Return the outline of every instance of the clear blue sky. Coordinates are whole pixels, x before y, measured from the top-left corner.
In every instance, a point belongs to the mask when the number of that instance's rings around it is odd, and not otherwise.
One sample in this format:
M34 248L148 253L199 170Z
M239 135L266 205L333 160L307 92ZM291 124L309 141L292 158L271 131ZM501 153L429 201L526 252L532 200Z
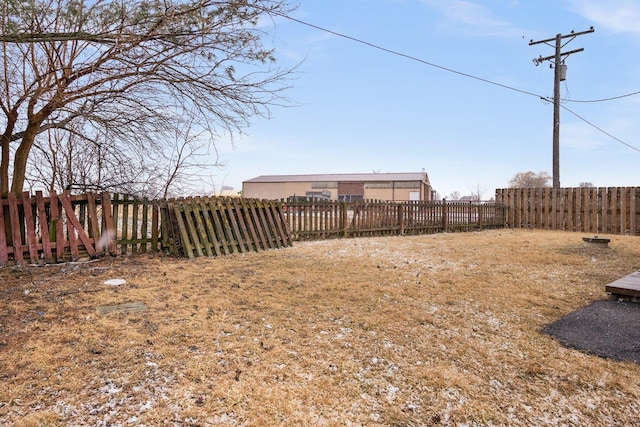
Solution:
M553 71L547 62L535 67L532 58L553 55L553 47L542 44L529 47L529 42L594 27L596 32L574 38L563 50L586 49L567 58L567 79L561 86L562 105L619 140L614 139L562 108L561 112L560 175L561 186L570 187L586 181L598 186L640 186L640 121L638 117L639 95L604 102L578 103L640 92L640 0L482 0L303 0L291 17L421 60L409 59L283 18L278 20L271 39L283 67L303 61L287 95L298 105L287 108L274 108L271 120L256 119L243 137L236 138L234 150L227 141L219 141L217 149L227 166L214 174L218 192L222 184L241 191L242 181L261 175L321 173L427 172L432 185L442 198L457 190L463 196L484 188L484 198L493 197L496 188L504 188L516 173L530 171L552 173L553 105L533 95L553 97ZM438 68L422 61L534 94L526 94Z

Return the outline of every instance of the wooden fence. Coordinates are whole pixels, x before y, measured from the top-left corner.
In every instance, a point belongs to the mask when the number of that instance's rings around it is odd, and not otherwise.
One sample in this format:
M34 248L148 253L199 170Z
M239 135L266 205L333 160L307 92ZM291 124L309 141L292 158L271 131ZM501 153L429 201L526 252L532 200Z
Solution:
M163 251L192 258L198 256L214 256L290 246L291 240L282 215L282 208L280 202L230 198L192 198L150 201L126 195L88 193L74 196L67 192L46 197L40 191L33 196L26 192L19 198L12 194L0 201L0 224L5 232L0 232L0 265L30 263L34 264L73 261L107 254L116 255Z
M138 200L125 196L89 193L78 195L72 195L67 192L60 194L54 192L47 197L37 191L34 197L25 191L19 199L12 193L5 199L0 199L0 221L4 232L0 232L0 266L12 263L47 263L69 261L75 261L82 258L98 256L107 253L114 255L120 254L153 251L160 249L159 216L160 210L158 205L145 200Z
M198 256L216 256L286 247L291 245L291 240L282 215L282 207L279 202L244 198L219 198L198 197L192 198L170 199L167 204L168 219L171 224L167 226L168 236L177 236L170 239L174 242L171 246L175 253L181 253L191 258Z
M394 202L374 201L346 202L318 200L285 202L284 207L284 215L293 241L347 237L426 234L447 231L460 231L504 227L506 211L503 206L492 203L444 202Z
M547 229L602 234L640 235L640 187L586 187L582 188L536 188L500 189L496 190L496 202L507 206L506 226L513 228Z
M78 195L52 193L48 198L37 192L34 197L25 192L20 199L13 195L0 201L0 224L4 226L4 232L0 232L0 265L30 263L36 264L72 261L108 254L115 255L161 251L189 257L214 256L287 247L295 240L323 239L337 237L404 235L503 227L505 222L505 209L501 205L446 202L408 202L400 203L369 201L351 203L330 201L298 201L289 203L243 198L213 198L201 197L151 201L124 195L87 193Z

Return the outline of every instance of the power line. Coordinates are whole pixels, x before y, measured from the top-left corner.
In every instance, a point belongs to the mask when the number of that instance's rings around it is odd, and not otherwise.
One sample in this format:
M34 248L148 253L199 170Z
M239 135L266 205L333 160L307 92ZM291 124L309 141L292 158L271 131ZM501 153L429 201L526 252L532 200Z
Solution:
M634 92L618 96L617 96L606 98L590 100L579 100L565 99L563 100L567 102L582 103L594 103L610 101L624 98L629 97L640 94L640 91L635 91L637 92Z
M546 96L544 96L496 82L446 67L406 54L351 36L322 27L290 16L282 13L275 13L284 18L308 27L312 28L349 40L371 47L375 49L395 55L433 67L465 77L470 78L510 90L539 98L543 101L554 102ZM639 149L623 141L600 128L563 105L560 106L589 125L618 142L636 151L640 151ZM640 93L640 91L624 95L591 101L565 100L568 102L601 102L618 99L635 95Z
M640 149L625 142L616 137L602 129L583 117L579 115L562 104L561 107L579 119L583 121L597 130L633 150L640 152Z
M408 54L403 53L351 36L341 33L313 24L297 19L285 14L275 13L282 17L306 26L346 39L398 56L414 61L455 74L490 84L510 90L539 98L544 98L541 95L504 84L493 81L467 73L459 71L443 66L424 60Z

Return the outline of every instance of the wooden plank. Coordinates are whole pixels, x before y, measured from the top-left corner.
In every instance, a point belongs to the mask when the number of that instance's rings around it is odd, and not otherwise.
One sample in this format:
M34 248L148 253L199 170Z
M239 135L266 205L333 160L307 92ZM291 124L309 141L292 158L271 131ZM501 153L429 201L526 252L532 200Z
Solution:
M198 236L199 241L205 252L208 257L214 256L213 245L210 240L207 231L204 221L203 217L207 216L207 210L203 208L200 197L195 197L197 198L193 199L191 204L195 221L196 228L196 232Z
M5 213L4 215L5 207L4 199L0 199L0 226L2 227L0 230L0 265L7 265L9 258L9 253L7 243L6 234L7 227L5 223Z
M247 226L253 242L253 247L255 251L259 251L263 249L261 237L259 236L255 226L256 219L253 215L253 213L250 207L253 203L253 201L249 201L246 199L242 198L239 202L244 219Z
M271 248L278 248L277 242L273 235L271 227L268 218L267 218L265 202L264 200L259 200L261 201L256 201L256 208L258 215L261 224L267 239L268 245ZM294 211L293 215L294 219L296 214Z
M63 220L58 196L56 192L52 191L49 198L50 200L50 224L49 222L50 234L54 234L55 240L56 255L55 257L58 262L62 262L66 259L64 253L65 247L64 222Z
M220 244L217 238L215 226L213 224L212 218L213 216L208 202L209 198L203 198L199 200L201 212L203 213L204 227L213 250L212 256L218 256L222 255Z
M141 302L127 302L127 303L112 305L106 305L98 306L97 310L100 315L104 315L112 313L133 313L147 310L149 306Z
M232 205L228 199L224 199L222 202L222 206L224 206L224 211L228 214L227 216L230 223L234 238L232 242L232 247L237 247L241 253L247 253L238 224L236 220L236 216ZM237 243L234 245L233 243Z
M617 234L618 232L618 218L619 220L618 210L620 201L617 192L618 188L609 188L608 192L610 196L610 218L607 229L602 230L604 233Z
M239 253L239 250L230 219L231 217L226 206L221 198L217 197L216 196L215 201L216 209L220 223L226 238L227 246L229 250L228 254L235 253Z
M136 242L139 238L139 209L140 205L138 201L134 199L132 207L132 217L131 236L131 240ZM139 251L139 244L131 244L131 251L133 255Z
M39 261L38 249L37 247L35 225L35 219L33 215L31 198L29 192L23 192L22 201L23 211L25 226L25 239L27 244L30 261L33 264L37 264Z
M284 230L285 223L284 219L281 214L282 210L278 202L273 201L269 202L270 206L270 210L273 216L275 224L276 235L280 237L281 247L285 247L290 246L290 242L285 229Z
M225 198L228 207L233 216L233 218L236 222L243 247L245 247L246 251L252 251L252 244L242 212L235 198Z
M16 262L20 264L24 262L22 244L22 238L20 230L21 228L21 224L18 206L18 202L14 193L10 192L8 195L8 200L10 219L12 234L12 242L13 246L14 258Z
M184 221L186 224L189 237L197 256L201 257L205 255L202 250L202 246L196 225L194 222L194 206L192 197L182 201L183 209Z
M619 225L619 234L624 235L626 234L628 229L627 226L627 217L628 207L627 189L623 187L618 189L620 192L620 202Z
M291 234L288 225L284 216L283 208L283 204L280 202L275 202L278 218L278 224L281 230L283 236L283 240L287 246L292 246Z
M142 214L140 229L140 238L146 240L149 238L148 233L148 225L149 217L148 219L149 207L149 203L147 199L144 199L141 205L142 210ZM148 249L148 243L141 243L139 249L141 253L146 253Z
M254 199L249 204L249 208L251 212L251 215L254 221L256 230L257 230L259 236L259 240L261 244L263 249L267 250L270 246L270 242L266 238L263 227L262 221L257 209L256 208L258 202Z
M557 226L558 229L563 231L566 230L566 201L565 192L563 188L558 189L559 207Z
M629 234L633 236L640 234L637 226L638 226L637 222L638 208L637 204L638 202L637 191L637 187L630 187L630 200L629 211L630 209L629 217L630 215L629 222Z
M111 218L112 216L112 224L113 238L116 242L120 237L118 233L119 227L119 216L120 206L119 193L113 194L112 211ZM115 251L112 255L116 255ZM116 250L117 252L117 245Z
M229 254L233 252L227 244L229 240L225 234L225 226L222 217L223 213L220 212L220 207L216 200L208 199L207 202L211 216L212 221L215 232L216 239L220 244L220 249L222 254Z
M612 294L617 295L632 297L640 297L640 271L637 271L612 282L605 286L605 291Z
M152 206L152 217L151 222L152 226L151 233L151 251L157 251L161 249L159 231L160 212L160 208L155 202Z
M542 199L541 202L541 208L543 212L542 219L542 225L544 229L551 229L551 212L550 214L551 206L551 188L543 188L540 194Z
M170 204L174 207L173 208L174 212L178 226L179 232L184 253L187 257L191 259L195 258L193 251L192 246L184 219L183 218L183 204L176 201Z
M160 217L159 221L160 231L160 249L168 248L169 252L172 254L177 255L177 249L174 236L175 232L175 227L173 223L174 221L175 215L172 202L165 200L162 206L159 207L159 213Z
M67 218L66 224L67 230L67 240L69 247L71 255L71 260L75 262L79 260L79 252L76 234L72 225ZM67 215L69 215L69 213L63 205ZM73 215L73 212L70 214Z
M87 201L88 229L88 234L90 238L93 242L93 245L96 250L96 255L103 255L105 251L103 247L98 247L98 243L100 239L100 232L97 209L96 195L91 192L86 193Z
M566 220L567 230L571 232L575 231L575 220L574 216L575 210L575 194L573 188L568 188L566 194L567 202L566 207L567 205Z
M242 232L249 251L259 251L260 248L255 230L252 226L251 218L245 204L239 202L237 198L231 198L231 201L234 207L240 228Z
M125 194L122 201L122 219L121 224L122 228L121 235L121 241L128 241L128 232L129 228L128 224L129 212L129 195ZM128 251L128 245L121 242L121 254L126 255Z
M285 246L281 238L277 225L277 220L273 210L273 205L272 201L267 200L263 202L265 209L265 216L268 222L274 242L277 248L281 248ZM309 231L308 229L303 231Z
M113 211L116 207L111 205L110 196L108 192L103 192L101 204L102 208L102 232L100 240L103 244L106 243L107 250L110 255L116 255L117 251L116 240L116 230L113 215Z
M85 248L90 256L95 256L94 244L89 238L86 233L82 226L76 217L69 197L69 193L64 192L59 199L66 212L67 218L67 224L68 230L70 237L73 233L71 227L69 227L69 222L75 228L78 233L78 237L82 242L84 244Z
M591 211L591 198L590 200L591 193L590 188L583 188L583 201L582 205L583 211L583 227L582 231L587 232L591 231L590 225Z
M522 208L523 204L524 194L523 195L524 189L518 189L513 190L517 193L514 194L514 228L523 228L522 217ZM446 205L443 201L443 210ZM443 226L443 230L446 231L446 227Z
M534 203L533 205L535 210L534 219L535 227L543 229L544 228L543 209L542 200L543 188L535 188L533 191Z

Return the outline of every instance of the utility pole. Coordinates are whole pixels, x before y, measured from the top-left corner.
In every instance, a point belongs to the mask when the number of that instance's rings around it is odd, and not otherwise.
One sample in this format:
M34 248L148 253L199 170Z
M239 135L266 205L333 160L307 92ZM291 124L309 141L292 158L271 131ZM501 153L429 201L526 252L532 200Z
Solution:
M574 53L582 52L585 49L581 48L565 52L561 52L562 48L573 40L576 36L593 33L595 28L591 27L588 30L576 33L572 30L570 34L565 35L559 34L552 38L536 41L530 40L529 46L543 43L555 48L555 54L550 56L534 58L533 61L536 66L547 60L551 62L551 68L554 68L554 94L553 99L554 105L553 128L553 188L560 188L559 167L559 142L560 120L560 82L566 79L566 66L564 63L566 57ZM571 38L563 44L562 39ZM554 46L549 43L554 41Z

